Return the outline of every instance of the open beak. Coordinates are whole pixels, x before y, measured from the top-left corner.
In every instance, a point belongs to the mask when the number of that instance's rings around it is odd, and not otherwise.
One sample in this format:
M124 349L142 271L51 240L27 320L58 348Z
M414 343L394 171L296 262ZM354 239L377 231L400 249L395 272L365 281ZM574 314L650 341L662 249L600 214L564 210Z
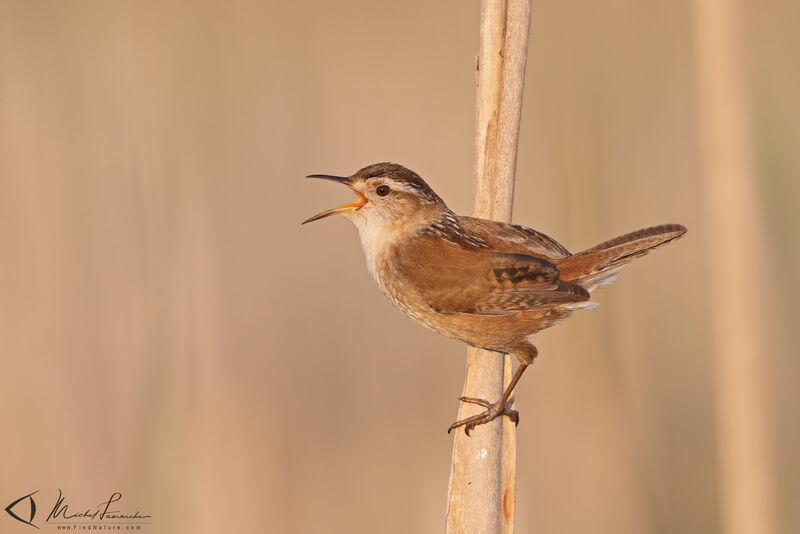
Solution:
M356 191L358 197L353 203L344 205L339 207L322 212L309 218L300 224L305 224L338 213L357 210L364 206L369 201L362 194L361 192ZM306 177L309 178L316 178L334 181L350 186L350 179L346 177L342 177L322 174L314 174Z

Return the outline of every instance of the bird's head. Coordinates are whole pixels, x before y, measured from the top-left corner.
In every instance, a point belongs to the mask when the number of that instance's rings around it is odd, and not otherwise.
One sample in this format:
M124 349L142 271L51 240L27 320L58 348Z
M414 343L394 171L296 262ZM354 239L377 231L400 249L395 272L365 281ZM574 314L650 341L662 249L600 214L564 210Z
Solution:
M365 167L351 176L346 177L318 174L308 176L308 178L320 178L339 182L348 186L358 195L354 202L322 212L306 220L302 224L314 221L337 213L343 215L353 222L362 234L367 230L394 233L413 226L423 225L437 219L447 208L442 200L424 180L414 172L398 164L386 163L379 163Z

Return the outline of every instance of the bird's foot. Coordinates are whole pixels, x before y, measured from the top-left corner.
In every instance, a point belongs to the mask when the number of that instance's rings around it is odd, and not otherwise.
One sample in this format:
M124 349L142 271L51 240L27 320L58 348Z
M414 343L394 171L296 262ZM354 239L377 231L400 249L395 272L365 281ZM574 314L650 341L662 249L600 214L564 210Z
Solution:
M467 437L476 426L487 423L502 415L508 416L514 422L515 426L519 424L519 415L517 411L511 409L505 404L501 404L499 400L497 403L491 403L483 399L467 397L459 397L462 402L477 404L488 409L476 415L455 422L448 428L448 433L454 429L463 426Z

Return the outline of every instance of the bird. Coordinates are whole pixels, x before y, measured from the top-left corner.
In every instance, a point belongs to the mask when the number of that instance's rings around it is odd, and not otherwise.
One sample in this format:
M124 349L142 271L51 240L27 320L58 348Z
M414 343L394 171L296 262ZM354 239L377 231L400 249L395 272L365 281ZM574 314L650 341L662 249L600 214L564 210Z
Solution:
M481 405L485 410L473 416L454 422L447 432L463 426L467 436L477 426L506 415L517 425L520 415L508 406L509 398L523 373L539 354L531 339L532 335L565 319L574 311L597 306L590 300L593 290L614 280L620 267L685 234L687 229L679 224L663 224L625 234L573 255L555 240L536 230L515 224L457 215L417 173L399 164L385 162L369 165L348 176L313 174L306 178L330 180L347 186L358 195L352 203L324 211L305 220L304 224L336 214L346 217L357 229L369 271L386 297L405 314L426 328L472 346L515 356L519 363L513 377L497 401L461 396L460 401Z

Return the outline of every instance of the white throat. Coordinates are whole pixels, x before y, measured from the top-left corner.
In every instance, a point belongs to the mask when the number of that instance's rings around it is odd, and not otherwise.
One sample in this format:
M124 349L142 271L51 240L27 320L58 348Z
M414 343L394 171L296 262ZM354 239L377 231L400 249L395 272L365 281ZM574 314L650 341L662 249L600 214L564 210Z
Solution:
M380 271L379 266L386 259L388 254L392 251L403 237L407 235L410 230L409 225L398 224L394 221L387 223L381 218L366 216L356 213L347 218L355 225L358 231L368 268L370 273L383 289L383 284L378 275Z

